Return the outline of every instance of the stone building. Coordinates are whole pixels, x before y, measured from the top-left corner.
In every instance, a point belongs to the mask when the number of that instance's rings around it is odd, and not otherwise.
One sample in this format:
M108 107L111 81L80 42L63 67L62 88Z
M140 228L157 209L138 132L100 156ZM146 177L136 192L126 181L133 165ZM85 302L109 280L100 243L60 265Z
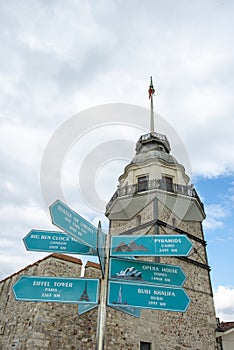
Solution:
M190 304L185 312L143 309L137 318L116 308L106 307L106 313L104 349L109 350L216 350L220 349L216 341L216 320L206 247L202 226L205 214L203 205L184 168L170 153L170 145L167 137L152 131L147 134L141 136L136 146L136 153L132 160L125 168L123 173L119 178L119 185L106 207L106 215L110 223L110 235L122 235L137 236L152 235L156 237L162 235L185 235L192 241L193 246L188 256L180 257L166 256L142 257L137 259L180 266L187 277L183 287L190 299ZM79 316L77 305L61 303L15 301L11 287L21 275L79 277L81 270L81 260L63 255L53 254L7 278L0 283L0 305L1 309L0 328L0 350L26 350L30 349L37 350L91 350L95 349L98 312L97 307ZM87 262L85 269L85 277L101 278L101 271L98 264Z
M222 322L220 323L218 319L218 326L216 330L216 333L217 343L220 344L220 348L223 350L232 350L234 346L234 322Z

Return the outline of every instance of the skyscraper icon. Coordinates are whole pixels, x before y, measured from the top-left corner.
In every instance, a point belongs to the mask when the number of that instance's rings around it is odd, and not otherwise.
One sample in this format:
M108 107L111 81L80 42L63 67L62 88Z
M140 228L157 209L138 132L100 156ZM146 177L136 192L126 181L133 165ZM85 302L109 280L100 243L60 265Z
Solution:
M117 304L123 304L122 297L122 289L120 285L118 296Z

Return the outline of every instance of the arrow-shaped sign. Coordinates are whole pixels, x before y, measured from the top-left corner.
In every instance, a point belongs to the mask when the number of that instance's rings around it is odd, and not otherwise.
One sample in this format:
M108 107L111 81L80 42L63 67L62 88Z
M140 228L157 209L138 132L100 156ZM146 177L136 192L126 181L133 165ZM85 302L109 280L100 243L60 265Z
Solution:
M53 231L36 230L32 229L23 239L26 249L30 251L36 251L51 252L64 253L86 255L97 255L97 251L89 246L81 244L78 240L74 238L63 232Z
M124 313L126 313L134 317L139 318L141 315L141 309L139 308L128 306L119 306L115 305L114 307L113 305L111 306L114 310L115 309Z
M121 307L130 306L144 308L163 310L180 312L184 312L187 310L190 300L188 296L185 291L181 288L172 288L160 286L156 286L147 284L143 284L126 282L121 282L109 281L108 296L108 305L111 306L123 306Z
M56 277L30 276L22 276L13 286L13 290L16 300L32 301L51 302L78 303L90 303L98 304L99 279L70 278Z
M114 256L187 256L192 248L192 244L186 235L150 235L140 236L122 235L120 236L112 236L111 245L111 255Z
M124 259L114 258L110 258L109 279L116 279L120 281L129 281L141 283L146 283L148 282L152 284L172 286L182 286L186 278L186 277L183 271L179 266L173 265L164 264L135 260Z
M88 304L79 304L78 307L78 314L81 315L89 311L90 311L98 306L97 304L90 304L86 303Z
M77 239L84 244L86 244L96 249L97 237L97 229L89 222L67 206L59 200L58 200L49 207L53 224L67 232L69 234Z

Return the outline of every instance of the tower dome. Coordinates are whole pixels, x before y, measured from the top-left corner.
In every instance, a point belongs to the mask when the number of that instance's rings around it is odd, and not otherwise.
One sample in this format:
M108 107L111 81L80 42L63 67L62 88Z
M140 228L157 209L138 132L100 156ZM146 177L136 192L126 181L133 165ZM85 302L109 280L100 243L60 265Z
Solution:
M133 159L132 162L137 164L142 163L150 159L160 159L168 163L178 163L176 159L171 155L170 154L170 145L168 141L166 136L158 133L153 132L153 133L146 134L141 136L136 145L136 154Z

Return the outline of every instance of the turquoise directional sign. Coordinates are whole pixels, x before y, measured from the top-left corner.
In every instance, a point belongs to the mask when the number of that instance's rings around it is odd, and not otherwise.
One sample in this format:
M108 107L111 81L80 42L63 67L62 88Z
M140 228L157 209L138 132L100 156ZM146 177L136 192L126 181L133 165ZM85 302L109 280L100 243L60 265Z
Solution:
M173 288L161 286L157 286L148 284L144 284L125 282L121 282L109 281L108 296L108 306L131 306L140 308L172 311L179 312L185 312L189 306L190 300L188 296L185 291L181 288Z
M97 251L89 246L80 243L77 239L72 237L67 234L62 232L54 231L35 230L33 229L23 239L26 249L30 251L36 251L51 252L64 253L86 255L97 255Z
M13 286L13 290L16 300L29 301L53 302L76 303L81 303L98 304L99 279L70 278L56 277L22 276Z
M101 268L103 278L104 278L105 268L105 248L106 236L103 232L101 227L101 223L99 220L97 235L97 249L99 261Z
M186 235L156 235L138 236L122 235L120 236L112 236L111 243L111 255L114 256L187 256L192 248L192 244Z
M97 237L97 229L90 223L59 200L58 200L50 206L50 211L53 224L65 231L73 237L77 239L82 243L86 245L86 244L96 249Z
M125 313L126 313L134 317L139 318L141 315L141 309L139 308L128 306L118 306L114 305L116 306L111 306L112 308L122 312Z
M185 274L180 267L175 265L161 264L142 261L114 258L110 258L109 279L115 279L121 282L124 280L128 281L137 282L148 283L160 285L182 286L186 278Z
M78 307L78 314L81 315L89 311L90 311L98 306L97 304L90 304L86 303L88 304L79 304Z
M128 307L114 306L112 308L117 310L128 314L137 318L139 318L141 314L141 309L132 307ZM79 304L78 307L78 314L81 315L87 312L92 310L98 306L99 305L92 304L88 304L88 303L86 304Z

